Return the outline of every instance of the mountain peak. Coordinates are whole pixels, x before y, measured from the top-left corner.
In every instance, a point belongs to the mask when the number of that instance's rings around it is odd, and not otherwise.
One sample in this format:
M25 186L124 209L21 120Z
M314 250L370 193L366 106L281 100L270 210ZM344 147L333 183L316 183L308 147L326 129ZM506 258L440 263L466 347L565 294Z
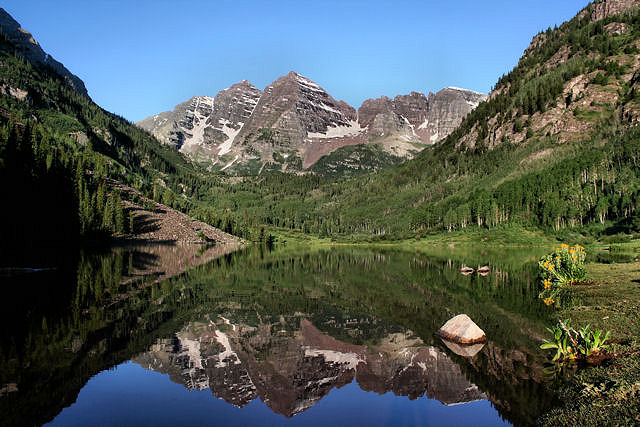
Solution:
M295 81L299 84L310 86L317 89L321 89L320 86L310 79L292 70L286 75L281 78L283 78L287 80L291 80Z
M252 83L245 79L241 81L236 83L235 83L225 90L236 89L243 89L258 90Z
M54 59L43 50L39 44L33 37L31 33L22 28L20 24L7 12L2 8L0 8L0 31L4 37L12 43L16 49L16 54L37 67L45 65L51 68L63 77L72 88L82 95L89 97L87 90L82 80L73 74L62 64Z

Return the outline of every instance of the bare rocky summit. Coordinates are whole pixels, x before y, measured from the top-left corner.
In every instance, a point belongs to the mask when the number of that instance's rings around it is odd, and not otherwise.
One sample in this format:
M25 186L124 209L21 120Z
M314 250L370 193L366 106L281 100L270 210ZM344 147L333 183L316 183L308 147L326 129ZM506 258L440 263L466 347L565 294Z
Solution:
M292 71L278 79L261 91L245 80L218 93L215 98L199 96L177 106L173 111L160 113L140 121L137 125L151 132L162 141L197 159L210 161L212 169L240 172L258 173L265 169L287 171L301 171L314 165L320 158L346 146L372 143L381 145L384 151L398 158L409 159L427 145L436 143L445 138L473 108L486 99L486 95L463 89L450 87L429 96L417 92L392 98L384 97L366 100L358 110L344 102L335 99L316 83Z

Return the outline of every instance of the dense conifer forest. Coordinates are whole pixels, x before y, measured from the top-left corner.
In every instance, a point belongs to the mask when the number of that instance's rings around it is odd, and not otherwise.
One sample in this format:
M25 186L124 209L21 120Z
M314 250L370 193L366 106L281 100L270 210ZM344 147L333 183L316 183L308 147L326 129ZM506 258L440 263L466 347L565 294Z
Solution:
M592 23L588 13L538 35L517 66L498 81L491 97L466 117L461 126L443 142L422 152L416 159L380 172L352 178L328 179L312 174L267 173L259 176L232 177L209 172L122 118L107 112L69 87L62 78L49 69L34 67L14 54L10 41L0 42L0 81L5 89L0 100L0 171L3 203L2 226L6 239L57 240L62 237L97 238L133 232L121 195L105 185L108 177L138 189L142 194L244 238L258 239L265 227L287 229L323 237L360 240L399 239L457 230L517 226L537 228L552 234L573 231L595 235L640 231L640 189L638 172L639 134L632 111L640 104L638 77L632 65L640 53L637 43L640 38L640 12L631 12ZM550 131L536 130L535 121L559 105L574 106L575 120L586 125L585 131L563 140ZM568 82L583 75L590 89L617 93L617 103L577 109L578 100L566 95ZM629 26L622 35L608 31L610 22ZM494 136L503 128L520 141ZM27 96L11 96L5 88L20 88Z

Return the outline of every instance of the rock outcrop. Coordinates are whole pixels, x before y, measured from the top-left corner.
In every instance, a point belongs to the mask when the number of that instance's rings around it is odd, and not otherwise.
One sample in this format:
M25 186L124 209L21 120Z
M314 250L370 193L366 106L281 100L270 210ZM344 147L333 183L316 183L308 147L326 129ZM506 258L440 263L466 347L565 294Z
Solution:
M469 345L471 344L482 343L486 341L486 336L483 330L478 327L466 314L460 314L447 321L437 332L441 337L458 344Z
M57 61L45 52L34 38L31 33L22 28L18 22L10 15L4 9L0 8L0 31L3 37L13 43L16 49L16 54L37 67L45 66L49 67L62 76L69 85L80 94L88 98L89 96L86 88L82 80L70 72L64 65Z
M640 0L596 0L591 7L591 21L597 21L626 11L630 9L640 7Z

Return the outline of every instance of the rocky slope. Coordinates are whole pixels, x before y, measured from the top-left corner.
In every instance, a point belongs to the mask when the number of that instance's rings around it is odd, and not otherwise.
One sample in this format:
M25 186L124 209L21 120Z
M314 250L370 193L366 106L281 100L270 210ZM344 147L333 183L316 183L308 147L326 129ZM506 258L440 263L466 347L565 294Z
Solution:
M173 111L165 112L150 117L139 122L139 126L152 132L159 140L195 157L210 157L223 156L230 152L233 141L249 118L262 94L258 89L245 80L217 93L215 99L208 96L196 96L185 102L176 106Z
M343 191L331 214L346 234L392 235L466 229L470 226L491 228L501 225L525 224L551 232L590 226L606 227L606 233L622 230L630 233L638 231L638 185L637 150L640 116L640 10L636 1L609 0L592 2L571 20L537 35L514 69L499 79L488 99L473 110L447 138L430 150L423 150L417 158L385 173L366 177ZM326 223L328 203L318 204L318 216Z
M472 124L458 142L459 146L475 147L480 145L492 148L503 142L522 144L534 138L547 137L562 143L579 140L597 130L603 122L613 123L617 121L636 123L640 117L640 108L633 95L638 83L637 70L640 66L639 43L630 24L626 22L625 14L634 13L640 6L640 0L599 0L590 4L572 20L555 30L538 34L526 50L518 65L511 75L500 80L488 98L496 104L511 104L506 108L496 108L497 112ZM526 84L516 80L526 73L529 77Z
M343 101L337 101L316 83L292 71L278 79L261 92L248 82L244 81L220 92L215 98L197 97L177 106L172 112L163 112L140 121L138 125L156 135L161 141L172 145L196 159L210 161L213 168L238 173L258 173L264 170L299 171L310 168L321 158L344 147L371 143L380 145L384 152L398 159L409 159L425 146L439 141L448 135L474 107L486 99L485 95L457 88L448 88L428 96L415 92L392 99L385 97L365 101L358 111ZM379 169L382 162L375 162L370 165L359 165L354 169L366 171Z
M57 61L45 52L36 40L32 37L31 33L23 29L18 22L13 19L4 9L0 8L0 31L3 36L14 44L16 48L16 54L36 66L49 66L64 78L67 83L75 90L84 96L89 97L87 90L82 80L70 72L64 65Z

